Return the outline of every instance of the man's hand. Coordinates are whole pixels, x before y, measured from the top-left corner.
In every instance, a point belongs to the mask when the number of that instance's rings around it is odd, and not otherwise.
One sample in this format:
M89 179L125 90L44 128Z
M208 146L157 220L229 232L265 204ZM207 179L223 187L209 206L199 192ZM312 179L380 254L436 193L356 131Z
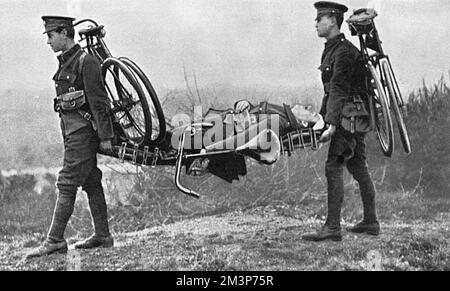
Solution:
M321 143L325 143L329 141L336 131L336 126L334 125L330 125L323 133L321 136L320 141Z
M242 112L248 109L249 109L250 105L250 103L246 100L242 100L237 103L235 107L235 111L238 113Z
M321 130L325 128L325 122L321 114L317 113L315 117L317 120L315 122L314 127L313 125L313 130Z
M105 141L101 141L99 146L100 150L100 152L107 154L112 154L113 152L113 150L111 140L103 140Z

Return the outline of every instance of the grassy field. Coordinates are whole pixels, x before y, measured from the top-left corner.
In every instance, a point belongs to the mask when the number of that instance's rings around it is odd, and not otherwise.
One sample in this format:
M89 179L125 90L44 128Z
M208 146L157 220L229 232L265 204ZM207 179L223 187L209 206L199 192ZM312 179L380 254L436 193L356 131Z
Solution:
M450 270L450 247L448 243L450 238L449 200L424 201L416 196L405 196L400 193L386 193L378 196L382 234L378 237L356 235L343 231L343 242L330 242L314 243L301 240L301 235L313 231L323 223L325 197L313 195L304 200L301 205L295 206L282 203L273 203L269 205L182 220L134 232L115 234L116 246L112 249L81 251L70 249L67 255L59 255L27 261L23 261L23 256L30 248L38 245L43 238L42 235L24 235L3 237L0 269L5 270L178 270L201 271L260 270L392 270L420 271L427 270ZM357 220L359 199L356 194L346 198L343 227L348 227ZM69 242L74 243L80 237L73 237Z

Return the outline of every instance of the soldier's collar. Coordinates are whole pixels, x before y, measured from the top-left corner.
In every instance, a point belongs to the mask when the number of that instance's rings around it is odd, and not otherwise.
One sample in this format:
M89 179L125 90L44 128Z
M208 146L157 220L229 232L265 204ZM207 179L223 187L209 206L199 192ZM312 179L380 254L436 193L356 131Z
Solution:
M66 62L78 52L81 48L79 44L75 44L72 48L67 51L63 53L58 56L58 59L61 63L65 63Z
M346 39L344 33L340 33L340 34L329 40L325 43L325 46L328 47L333 45L336 44L336 43Z

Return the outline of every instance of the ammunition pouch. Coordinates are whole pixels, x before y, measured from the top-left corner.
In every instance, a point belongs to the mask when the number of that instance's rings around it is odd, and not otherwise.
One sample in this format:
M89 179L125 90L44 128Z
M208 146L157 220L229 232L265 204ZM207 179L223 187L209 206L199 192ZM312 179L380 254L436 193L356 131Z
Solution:
M86 104L86 98L84 92L84 90L77 90L79 91L74 91L63 94L56 97L54 101L54 109L56 112L65 111L74 111L79 109L84 105Z
M343 129L351 133L366 133L372 130L370 115L362 99L360 94L352 96L350 100L344 104L342 111L340 124Z

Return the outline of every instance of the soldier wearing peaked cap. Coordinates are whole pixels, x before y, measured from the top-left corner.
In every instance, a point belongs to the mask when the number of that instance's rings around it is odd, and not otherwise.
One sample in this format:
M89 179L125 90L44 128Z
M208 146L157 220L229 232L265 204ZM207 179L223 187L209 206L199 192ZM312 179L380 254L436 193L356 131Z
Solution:
M76 18L57 16L43 16L42 18L45 30L42 34L47 34L53 31L57 30L61 28L65 28L68 29L73 28L73 22Z
M364 210L364 220L348 230L358 233L365 233L375 235L379 235L379 225L376 214L375 205L375 189L369 173L366 159L365 136L367 129L344 126L343 121L353 117L348 115L347 108L354 108L356 103L361 111L357 113L361 120L368 120L368 104L365 69L362 57L359 51L352 43L348 41L340 30L344 17L344 13L348 11L347 7L339 3L323 1L313 4L317 10L316 25L318 36L326 39L325 48L322 55L320 69L324 91L324 95L320 112L324 117L328 127L321 136L321 142L327 142L331 140L325 168L327 181L328 201L328 210L327 219L324 226L316 233L304 235L303 239L311 241L334 240L338 241L342 239L340 223L341 208L344 195L344 186L343 171L345 166L359 184Z
M316 21L320 20L321 17L326 15L339 17L343 17L344 15L348 10L348 8L344 5L338 3L326 1L319 1L314 4L314 6L317 10L317 14Z
M47 42L55 53L62 52L58 56L59 66L53 78L56 89L54 108L59 115L64 145L64 156L63 167L59 173L57 181L58 195L50 228L46 239L42 245L28 254L27 258L59 253L67 251L67 244L64 238L65 228L73 212L78 187L81 186L87 194L95 232L90 238L76 245L75 248L109 247L113 245L113 239L110 233L107 218L107 207L101 181L103 172L97 167L97 151L106 153L112 150L111 140L114 136L110 111L110 102L104 84L99 61L94 57L85 53L74 40L75 31L73 25L74 18L55 16L43 16L45 31L48 37Z

